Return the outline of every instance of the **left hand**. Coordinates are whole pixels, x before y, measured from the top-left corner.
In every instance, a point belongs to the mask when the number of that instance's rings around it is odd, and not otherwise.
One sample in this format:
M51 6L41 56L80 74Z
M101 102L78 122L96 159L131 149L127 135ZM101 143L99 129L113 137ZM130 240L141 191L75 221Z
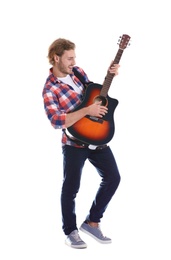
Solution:
M118 75L118 70L120 66L119 64L113 64L113 65L109 67L108 72L109 70L109 73L113 74ZM111 65L113 63L112 61Z

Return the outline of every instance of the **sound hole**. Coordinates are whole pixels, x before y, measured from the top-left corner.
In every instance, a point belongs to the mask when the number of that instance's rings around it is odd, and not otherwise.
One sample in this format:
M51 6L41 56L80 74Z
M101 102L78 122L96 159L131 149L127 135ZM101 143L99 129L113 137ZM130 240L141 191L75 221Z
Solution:
M107 106L108 102L106 97L102 96L98 95L100 96L96 96L94 99L94 103L97 102L101 101L102 102L101 105L103 106Z

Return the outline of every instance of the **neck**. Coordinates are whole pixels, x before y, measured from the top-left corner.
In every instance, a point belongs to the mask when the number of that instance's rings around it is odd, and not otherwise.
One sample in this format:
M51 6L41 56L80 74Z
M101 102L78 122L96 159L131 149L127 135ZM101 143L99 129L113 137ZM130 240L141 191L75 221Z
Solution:
M58 77L62 78L67 76L69 74L63 73L62 72L57 69L59 68L53 67L53 73L55 77Z

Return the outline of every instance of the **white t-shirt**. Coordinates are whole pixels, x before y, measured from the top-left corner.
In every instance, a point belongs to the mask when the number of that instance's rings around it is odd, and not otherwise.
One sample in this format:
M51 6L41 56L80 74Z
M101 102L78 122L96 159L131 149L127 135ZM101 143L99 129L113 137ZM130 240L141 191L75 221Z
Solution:
M61 77L63 78L58 77L58 79L65 83L69 85L79 94L81 94L81 89L75 84L70 75L65 76L67 77Z

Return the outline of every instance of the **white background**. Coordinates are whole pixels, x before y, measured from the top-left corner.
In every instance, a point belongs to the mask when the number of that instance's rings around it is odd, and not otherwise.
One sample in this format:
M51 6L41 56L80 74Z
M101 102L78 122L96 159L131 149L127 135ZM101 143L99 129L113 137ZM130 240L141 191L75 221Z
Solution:
M0 35L1 97L0 101L1 121L1 135L0 146L1 152L0 175L0 256L1 260L11 259L52 260L62 257L87 259L94 256L98 259L132 260L171 259L170 244L171 239L170 214L170 175L171 171L170 162L171 131L170 116L170 88L171 84L170 75L171 46L170 27L170 4L168 0L158 1L128 1L124 0L116 1L86 1L70 0L60 1L56 0L42 1L7 1L0 4ZM61 132L53 129L45 115L41 93L48 74L49 65L47 58L48 46L58 37L68 38L76 43L77 65L83 67L92 81L102 83L109 65L118 50L117 41L122 34L127 34L131 36L131 45L125 49L120 64L119 75L114 78L110 91L110 96L119 99L119 104L115 112L116 133L110 145L115 155L121 175L121 183L103 218L101 225L105 234L112 237L113 241L112 245L101 245L82 233L82 238L87 242L88 248L84 250L74 250L64 245L65 238L61 228L60 197L60 192L62 180L62 157L60 145ZM81 187L77 200L77 219L79 227L87 214L100 181L93 167L87 162L83 172Z

